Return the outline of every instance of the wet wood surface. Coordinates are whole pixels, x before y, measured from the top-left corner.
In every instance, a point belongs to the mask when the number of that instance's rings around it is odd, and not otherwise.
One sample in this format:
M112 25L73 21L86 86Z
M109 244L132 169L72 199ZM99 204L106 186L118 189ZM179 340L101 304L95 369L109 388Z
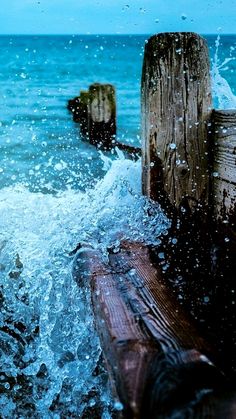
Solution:
M96 145L100 145L101 148L110 149L112 148L112 141L114 141L116 136L116 104L115 89L112 85L108 84L103 84L95 83L89 87L90 102L89 105L89 121L88 125L89 129L89 134L88 134L90 143Z
M87 248L80 250L77 257L77 271L76 276L79 286L91 286L91 295L97 329L110 374L111 380L124 407L123 418L168 418L175 413L182 414L182 417L211 418L217 417L216 412L221 409L225 412L233 408L228 399L230 393L222 394L227 390L225 376L213 365L214 357L212 349L200 335L193 322L176 301L167 285L160 270L151 263L148 248L138 243L123 243L119 253L109 253L108 260L104 260L100 251Z
M201 209L203 219L208 203L209 177L208 152L208 134L211 111L211 95L208 48L205 40L195 33L165 33L152 36L146 45L145 50L142 79L142 126L143 170L143 190L144 194L159 202L166 208L169 204L177 210L183 208L192 212Z
M236 245L236 110L214 110L213 115L214 155L213 180L213 190L214 212L217 222L223 226L225 231L225 237L230 236L228 240L233 240Z
M67 109L72 112L74 121L80 124L80 133L83 139L87 139L91 144L103 150L111 150L117 148L122 151L131 158L136 159L141 156L141 148L119 142L116 138L116 95L114 85L95 83L90 86L88 91L81 91L80 95L68 101Z

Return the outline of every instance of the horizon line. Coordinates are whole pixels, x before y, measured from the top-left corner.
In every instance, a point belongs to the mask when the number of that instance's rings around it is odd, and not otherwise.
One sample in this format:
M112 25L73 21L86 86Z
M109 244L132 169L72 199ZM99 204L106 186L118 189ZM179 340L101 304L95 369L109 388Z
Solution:
M151 36L156 34L165 33L177 33L186 32L195 33L207 36L213 35L214 36L225 36L236 35L236 31L235 33L231 32L227 33L215 33L213 32L209 33L190 31L160 31L162 32L150 33L93 33L95 34L87 33L0 33L0 36L69 36L73 37L80 36L147 36L145 35Z

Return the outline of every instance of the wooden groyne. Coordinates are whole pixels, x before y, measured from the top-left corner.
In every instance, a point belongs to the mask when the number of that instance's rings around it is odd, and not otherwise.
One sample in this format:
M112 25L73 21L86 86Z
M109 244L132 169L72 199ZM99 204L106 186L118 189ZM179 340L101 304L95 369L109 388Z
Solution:
M235 183L236 179L235 166L236 129L235 110L213 110L211 102L211 86L209 70L209 55L205 41L196 34L186 33L182 34L162 34L152 37L146 44L142 81L143 192L161 204L164 210L169 214L172 224L169 235L163 239L162 250L169 265L167 276L173 281L178 277L182 278L184 296L189 308L203 324L220 338L220 351L230 354L234 352L236 341L234 322L235 318L234 302L236 265L235 260L235 219L236 197ZM236 368L236 357L228 357ZM227 363L222 355L223 365ZM221 333L226 337L222 342ZM230 371L230 361L226 367Z
M110 84L105 84L95 83L89 86L88 91L81 91L80 95L68 101L68 109L72 112L74 121L80 124L80 132L83 138L87 139L92 145L104 150L110 150L116 147L134 157L141 156L141 150L139 147L135 147L121 143L116 140L117 125L116 120L116 95L114 86Z
M104 262L103 255L97 250L82 246L76 256L76 276L79 286L90 287L96 325L114 392L123 404L122 418L147 419L179 417L194 418L236 418L236 394L229 371L229 349L235 349L236 342L233 337L235 312L230 304L235 288L235 237L236 181L235 168L236 114L235 110L217 111L212 108L209 56L206 42L195 33L166 33L152 36L145 47L142 81L142 177L143 193L160 203L171 219L172 226L159 247L150 249L141 243L122 243L119 252L108 251L108 257ZM185 310L177 299L171 284L176 284L181 279ZM169 269L162 271L162 262L157 258L161 250ZM215 349L203 337L203 331L207 334ZM216 338L211 337L219 328ZM191 318L190 311L196 319Z

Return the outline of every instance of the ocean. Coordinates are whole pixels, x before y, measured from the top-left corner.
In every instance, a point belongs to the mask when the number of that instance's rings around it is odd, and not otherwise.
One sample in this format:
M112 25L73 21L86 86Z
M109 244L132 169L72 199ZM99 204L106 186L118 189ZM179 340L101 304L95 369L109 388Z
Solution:
M120 404L111 397L107 384L107 377L101 362L101 351L93 323L89 300L89 291L79 289L72 276L73 252L79 241L89 242L105 251L109 245L119 245L118 234L124 232L122 238L158 244L160 235L168 230L169 222L158 206L141 195L141 162L128 160L120 151L101 152L80 137L78 125L72 121L72 116L67 109L67 101L95 82L110 83L116 86L118 119L118 140L134 146L140 145L140 82L145 41L149 36L0 36L0 85L1 89L0 120L0 353L0 405L2 418L84 418L89 417L110 418L112 410L120 410ZM214 104L216 108L236 108L236 36L206 36L211 57Z

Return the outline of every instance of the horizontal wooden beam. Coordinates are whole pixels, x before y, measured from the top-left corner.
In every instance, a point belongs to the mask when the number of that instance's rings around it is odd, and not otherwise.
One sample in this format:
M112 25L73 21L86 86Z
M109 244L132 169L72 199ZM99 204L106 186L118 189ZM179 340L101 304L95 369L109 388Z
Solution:
M101 252L90 248L83 248L79 250L76 259L74 272L79 286L86 286L91 287L91 295L97 329L110 373L111 380L115 385L116 391L124 407L123 414L125 418L150 418L159 417L158 414L168 414L177 409L187 409L191 403L195 403L204 391L213 393L225 385L225 380L222 373L217 369L209 359L212 359L212 350L198 332L192 321L176 301L166 284L160 269L153 265L150 258L148 248L138 243L123 243L119 253L110 253L108 260L104 261ZM209 417L203 414L202 418Z

